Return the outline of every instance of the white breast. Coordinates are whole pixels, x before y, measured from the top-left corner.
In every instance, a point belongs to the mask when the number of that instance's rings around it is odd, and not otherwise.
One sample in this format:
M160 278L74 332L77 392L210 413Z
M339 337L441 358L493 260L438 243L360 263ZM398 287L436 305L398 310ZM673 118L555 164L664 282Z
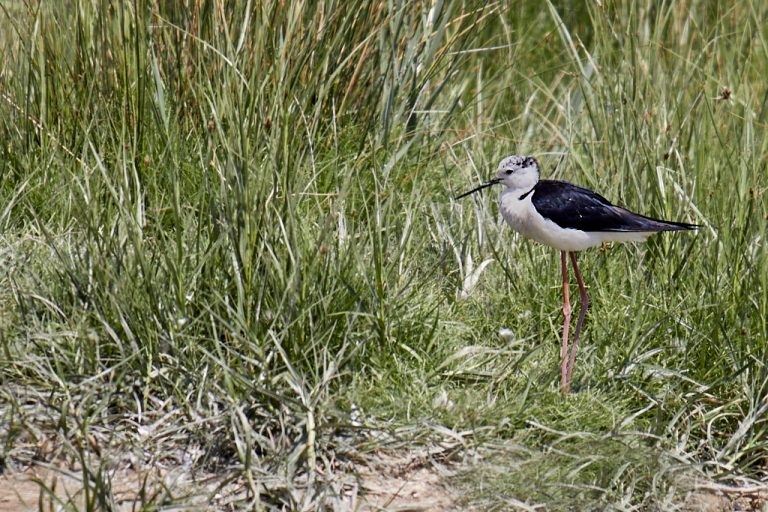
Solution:
M588 232L567 228L562 228L552 221L545 218L536 211L532 203L532 197L535 191L529 194L523 199L518 198L528 191L509 189L502 191L500 198L500 208L503 218L512 228L523 236L562 251L578 251L599 245L607 241L644 241L651 233L627 232Z

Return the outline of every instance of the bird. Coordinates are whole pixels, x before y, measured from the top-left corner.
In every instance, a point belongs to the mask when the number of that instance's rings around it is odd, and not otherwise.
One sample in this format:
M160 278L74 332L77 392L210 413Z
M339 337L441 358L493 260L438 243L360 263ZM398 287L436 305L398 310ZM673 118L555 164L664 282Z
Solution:
M606 242L639 242L656 233L667 231L686 231L699 229L700 225L658 219L636 213L614 204L592 190L563 181L540 179L540 167L534 156L512 155L502 159L498 165L496 176L487 182L456 197L457 200L497 184L503 185L499 200L500 211L507 224L524 237L559 250L561 254L564 320L561 347L561 392L567 395L571 389L572 374L577 352L580 334L589 305L589 298L577 263L576 252L600 245ZM580 309L572 341L569 346L569 330L571 318L571 309L567 263L569 258L572 265L580 293Z

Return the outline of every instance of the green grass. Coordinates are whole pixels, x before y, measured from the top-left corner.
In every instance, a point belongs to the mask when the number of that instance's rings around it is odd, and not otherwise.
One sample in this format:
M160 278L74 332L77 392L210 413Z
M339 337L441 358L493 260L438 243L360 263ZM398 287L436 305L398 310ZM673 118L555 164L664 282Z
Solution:
M369 429L396 432L402 446L435 442L435 432L460 432L466 453L482 454L473 464L461 464L456 485L467 490L467 505L500 510L516 500L559 510L580 502L587 509L680 507L693 476L722 480L766 477L768 374L768 91L768 8L760 2L603 2L575 8L568 2L473 5L460 2L237 2L225 9L211 2L73 2L4 2L0 8L0 362L1 468L20 469L36 461L68 460L82 471L88 509L112 509L118 504L108 479L126 451L150 466L164 453L191 453L191 467L225 475L246 490L236 500L241 506L331 507L338 464L385 445L364 434ZM698 234L664 234L643 245L615 246L579 255L592 300L569 398L559 395L560 278L557 252L517 237L500 220L493 193L454 202L453 196L489 177L500 157L515 153L535 154L545 175L584 184L639 212L702 224ZM184 496L147 490L141 505L148 510L183 501Z

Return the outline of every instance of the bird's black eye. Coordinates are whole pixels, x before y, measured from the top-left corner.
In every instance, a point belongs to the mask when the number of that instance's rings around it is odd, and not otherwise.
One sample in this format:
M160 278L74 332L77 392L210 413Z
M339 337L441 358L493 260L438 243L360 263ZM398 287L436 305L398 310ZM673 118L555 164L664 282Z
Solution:
M509 169L510 170L506 170L505 173L507 175L511 175L513 172L513 170Z

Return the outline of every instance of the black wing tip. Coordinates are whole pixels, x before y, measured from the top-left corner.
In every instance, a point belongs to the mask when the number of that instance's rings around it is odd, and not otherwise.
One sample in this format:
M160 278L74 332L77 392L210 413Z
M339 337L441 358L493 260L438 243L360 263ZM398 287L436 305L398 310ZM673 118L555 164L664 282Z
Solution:
M656 221L658 222L645 226L641 226L630 231L664 232L668 231L672 232L681 231L695 231L701 228L701 225L680 222L668 221Z
M668 221L662 221L662 223L671 226L666 230L674 231L693 230L697 230L703 227L702 225L682 222Z
M589 231L604 232L644 233L653 233L697 230L704 226L693 224L681 223L665 221L659 221L655 223L647 223L630 226L619 226L606 229L591 230Z
M641 231L645 230L658 232L665 231L676 231L697 230L704 226L698 224L674 221L661 219L638 214L624 208L617 207L618 210L622 211L627 219L629 219L631 224L636 224L631 231Z

